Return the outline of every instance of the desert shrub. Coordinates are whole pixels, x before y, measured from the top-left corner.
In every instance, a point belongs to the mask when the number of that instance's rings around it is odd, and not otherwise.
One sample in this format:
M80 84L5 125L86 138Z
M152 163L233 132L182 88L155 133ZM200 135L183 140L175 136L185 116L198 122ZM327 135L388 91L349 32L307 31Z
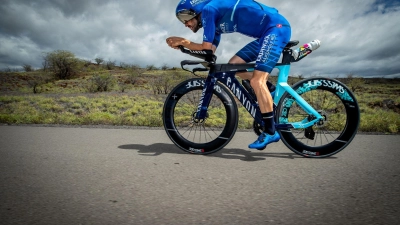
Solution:
M152 89L154 94L168 94L174 82L171 76L167 76L164 74L160 74L162 75L156 76L153 79L152 77L152 82L151 89Z
M98 57L94 59L97 64L98 65L102 64L104 61L104 59L100 57Z
M54 77L49 73L44 72L40 72L40 73L31 74L30 76L27 76L24 78L27 82L27 86L31 89L34 94L40 93L43 91L45 84L47 84L52 81L54 81Z
M152 65L147 65L146 68L146 70L150 71L151 70L157 70L158 68L156 66Z
M116 64L116 61L114 61L108 60L105 65L105 67L107 70L111 70L115 68Z
M30 72L34 70L32 66L27 64L25 64L22 66L24 71L26 72Z
M39 77L35 77L34 79L30 80L28 80L28 84L32 89L34 94L39 93L40 93L40 88L39 90L40 85L44 84L45 82L45 80L44 79Z
M127 75L126 82L127 83L134 85L137 84L144 75L145 70L139 67L133 67L129 70L129 74Z
M120 81L118 82L119 88L121 92L125 92L126 89L135 85L139 85L143 84L143 81L145 78L143 74L145 71L146 70L139 67L133 66L129 66L127 72L128 70L128 74L121 77Z
M151 88L153 92L153 94L167 94L179 83L187 79L189 74L185 73L180 73L175 71L175 72L167 74L163 73L159 75L154 75L151 81Z
M89 60L82 60L82 63L84 67L88 67L93 63Z
M88 90L90 92L106 92L112 90L112 89L116 82L114 77L110 74L95 74L90 80Z
M63 50L55 50L57 51L50 52L45 54L43 58L45 62L42 64L44 65L53 72L54 76L59 79L68 79L72 77L77 73L78 67L78 60L73 53Z
M365 83L364 78L360 77L355 77L357 78L352 78L347 81L347 86L352 90L350 91L355 92L361 90L362 90L363 86L364 88Z
M164 71L169 69L169 67L165 64L161 67L162 71L163 69Z

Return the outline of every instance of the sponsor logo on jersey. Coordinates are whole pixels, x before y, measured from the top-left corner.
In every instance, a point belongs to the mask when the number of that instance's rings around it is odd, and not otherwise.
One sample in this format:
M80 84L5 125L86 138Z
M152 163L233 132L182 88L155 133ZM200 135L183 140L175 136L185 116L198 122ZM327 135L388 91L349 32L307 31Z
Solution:
M190 2L192 6L195 6L204 2L208 0L191 0Z
M269 57L271 51L274 45L274 43L276 40L276 35L272 34L273 35L269 35L264 38L262 46L258 56L257 59L258 62L262 62L265 63Z
M229 33L236 32L237 30L237 24L234 24L233 27L229 28L229 23L224 22L226 23L221 23L220 25L221 33Z
M221 31L222 33L226 33L228 25L227 27L227 23L223 23L221 24L220 25Z

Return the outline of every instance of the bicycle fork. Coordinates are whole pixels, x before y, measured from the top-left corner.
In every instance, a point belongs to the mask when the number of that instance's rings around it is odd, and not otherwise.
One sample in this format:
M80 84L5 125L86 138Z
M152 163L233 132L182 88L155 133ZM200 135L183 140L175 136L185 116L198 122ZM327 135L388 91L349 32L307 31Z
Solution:
M211 100L213 94L213 90L216 82L217 80L214 76L210 75L209 75L206 80L204 85L202 93L197 109L195 119L200 120L204 120L207 116L207 110Z

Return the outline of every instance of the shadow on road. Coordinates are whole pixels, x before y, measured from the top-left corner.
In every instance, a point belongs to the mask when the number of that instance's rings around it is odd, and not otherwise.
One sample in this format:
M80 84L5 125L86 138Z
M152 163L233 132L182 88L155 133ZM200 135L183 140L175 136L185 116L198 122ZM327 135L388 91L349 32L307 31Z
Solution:
M269 157L276 158L294 159L305 158L303 157L291 152L285 153L276 153L268 152L268 149L261 151L255 151L239 149L223 149L215 153L204 156L207 157L215 157L227 159L238 159L244 161L257 161L264 160ZM172 144L156 143L157 144L147 145L134 144L122 145L117 148L129 150L137 150L140 155L147 156L157 156L163 154L190 154L185 152ZM324 158L327 159L334 159L334 157Z

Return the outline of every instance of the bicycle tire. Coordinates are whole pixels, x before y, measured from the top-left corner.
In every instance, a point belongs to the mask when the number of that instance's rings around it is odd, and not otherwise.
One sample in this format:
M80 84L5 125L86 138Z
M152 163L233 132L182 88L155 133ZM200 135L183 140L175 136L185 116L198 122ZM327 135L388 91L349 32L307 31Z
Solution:
M353 93L342 83L336 80L328 78L312 78L296 82L292 88L299 94L316 110L324 117L324 120L307 129L294 129L278 130L284 144L291 150L296 153L305 157L316 158L328 157L338 153L346 147L353 139L357 132L360 119L360 110L356 99ZM279 101L276 112L276 121L283 123L298 122L307 117L307 113L301 108L290 94L286 92Z
M238 124L238 111L236 103L233 97L225 86L216 83L208 110L207 118L201 121L194 119L202 93L205 80L200 78L194 78L185 81L179 84L170 92L165 101L163 111L163 119L164 127L169 137L176 146L185 151L190 153L203 155L213 153L221 149L228 144L235 134Z

